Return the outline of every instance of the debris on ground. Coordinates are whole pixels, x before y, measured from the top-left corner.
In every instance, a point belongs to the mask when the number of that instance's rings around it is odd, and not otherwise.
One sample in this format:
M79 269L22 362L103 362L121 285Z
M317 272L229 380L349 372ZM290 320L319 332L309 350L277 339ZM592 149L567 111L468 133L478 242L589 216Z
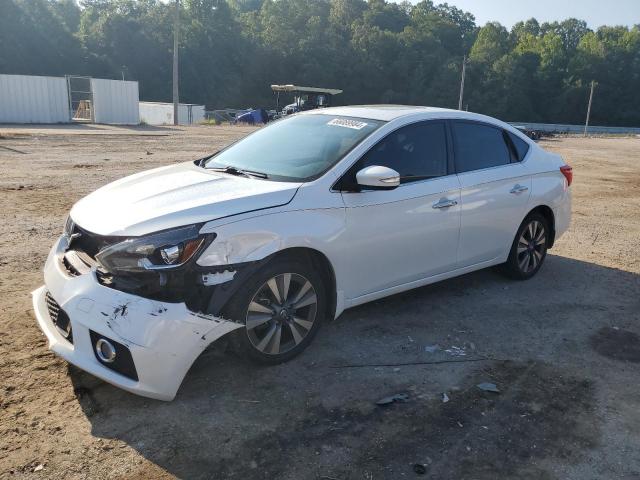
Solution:
M425 465L417 463L413 465L413 470L416 474L421 475L427 474L426 473L427 470Z
M424 347L424 351L428 353L434 353L441 348L436 344L433 345L428 345Z
M443 393L442 396L442 403L446 403L450 401L450 399L447 393Z
M409 395L405 393L398 393L393 395L392 395L381 399L376 402L377 405L386 405L397 402L400 403L404 403L408 401L409 399Z
M44 465L42 464L38 464L33 470L33 472L37 472L42 470L44 469Z
M485 382L477 385L478 388L484 391L496 393L500 393L500 391L494 383L492 383Z
M466 351L464 347L452 346L444 351L452 356L466 356Z

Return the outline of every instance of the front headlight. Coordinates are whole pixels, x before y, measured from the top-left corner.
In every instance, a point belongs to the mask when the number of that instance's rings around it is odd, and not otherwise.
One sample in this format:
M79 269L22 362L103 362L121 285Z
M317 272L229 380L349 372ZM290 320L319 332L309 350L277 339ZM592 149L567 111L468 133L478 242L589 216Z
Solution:
M180 267L190 260L202 247L209 236L199 235L199 226L192 225L141 237L128 239L105 248L96 254L96 259L104 268L113 273L118 271L133 272L139 272L151 270L162 270Z

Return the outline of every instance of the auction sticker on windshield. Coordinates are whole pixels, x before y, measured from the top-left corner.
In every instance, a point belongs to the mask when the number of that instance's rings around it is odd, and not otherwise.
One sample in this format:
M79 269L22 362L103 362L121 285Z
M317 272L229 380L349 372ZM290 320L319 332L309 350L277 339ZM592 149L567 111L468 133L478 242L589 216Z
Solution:
M339 126L354 129L359 130L367 126L367 123L359 121L354 120L346 119L335 118L327 123L327 125Z

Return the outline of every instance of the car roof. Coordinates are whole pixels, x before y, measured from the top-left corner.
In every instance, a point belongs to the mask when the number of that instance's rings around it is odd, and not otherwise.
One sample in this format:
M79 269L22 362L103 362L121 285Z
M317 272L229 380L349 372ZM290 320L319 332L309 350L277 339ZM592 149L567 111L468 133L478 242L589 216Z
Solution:
M410 116L421 116L424 118L457 118L481 121L495 124L504 125L504 123L494 118L479 114L458 110L442 108L422 106L394 105L356 105L354 106L343 106L317 109L304 112L302 114L320 114L353 117L363 118L375 120L390 121L403 117Z

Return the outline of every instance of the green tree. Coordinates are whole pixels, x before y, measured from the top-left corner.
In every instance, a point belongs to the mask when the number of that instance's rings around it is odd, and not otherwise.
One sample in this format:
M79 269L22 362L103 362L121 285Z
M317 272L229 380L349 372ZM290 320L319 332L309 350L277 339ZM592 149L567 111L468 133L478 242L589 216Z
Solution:
M81 43L73 34L73 11L69 9L69 5L45 0L5 0L0 2L0 71L5 73L47 75L61 75L71 72L83 73L87 71L84 61L84 52Z
M470 59L475 62L486 64L492 64L498 60L509 51L509 35L505 27L496 22L490 22L480 29L471 51Z
M291 83L340 88L345 92L334 100L340 103L404 103L456 107L463 55L468 57L465 104L472 110L511 120L581 123L584 119L591 80L598 82L591 119L594 123L640 126L640 27L604 26L593 32L583 20L541 23L532 18L518 23L509 31L496 22L478 28L472 15L456 7L427 0L412 3L386 0L181 0L180 89L182 101L206 104L208 108L275 106L270 83ZM163 0L48 0L0 0L0 72L43 75L83 74L101 77L139 80L141 99L168 101L171 97L174 3Z

